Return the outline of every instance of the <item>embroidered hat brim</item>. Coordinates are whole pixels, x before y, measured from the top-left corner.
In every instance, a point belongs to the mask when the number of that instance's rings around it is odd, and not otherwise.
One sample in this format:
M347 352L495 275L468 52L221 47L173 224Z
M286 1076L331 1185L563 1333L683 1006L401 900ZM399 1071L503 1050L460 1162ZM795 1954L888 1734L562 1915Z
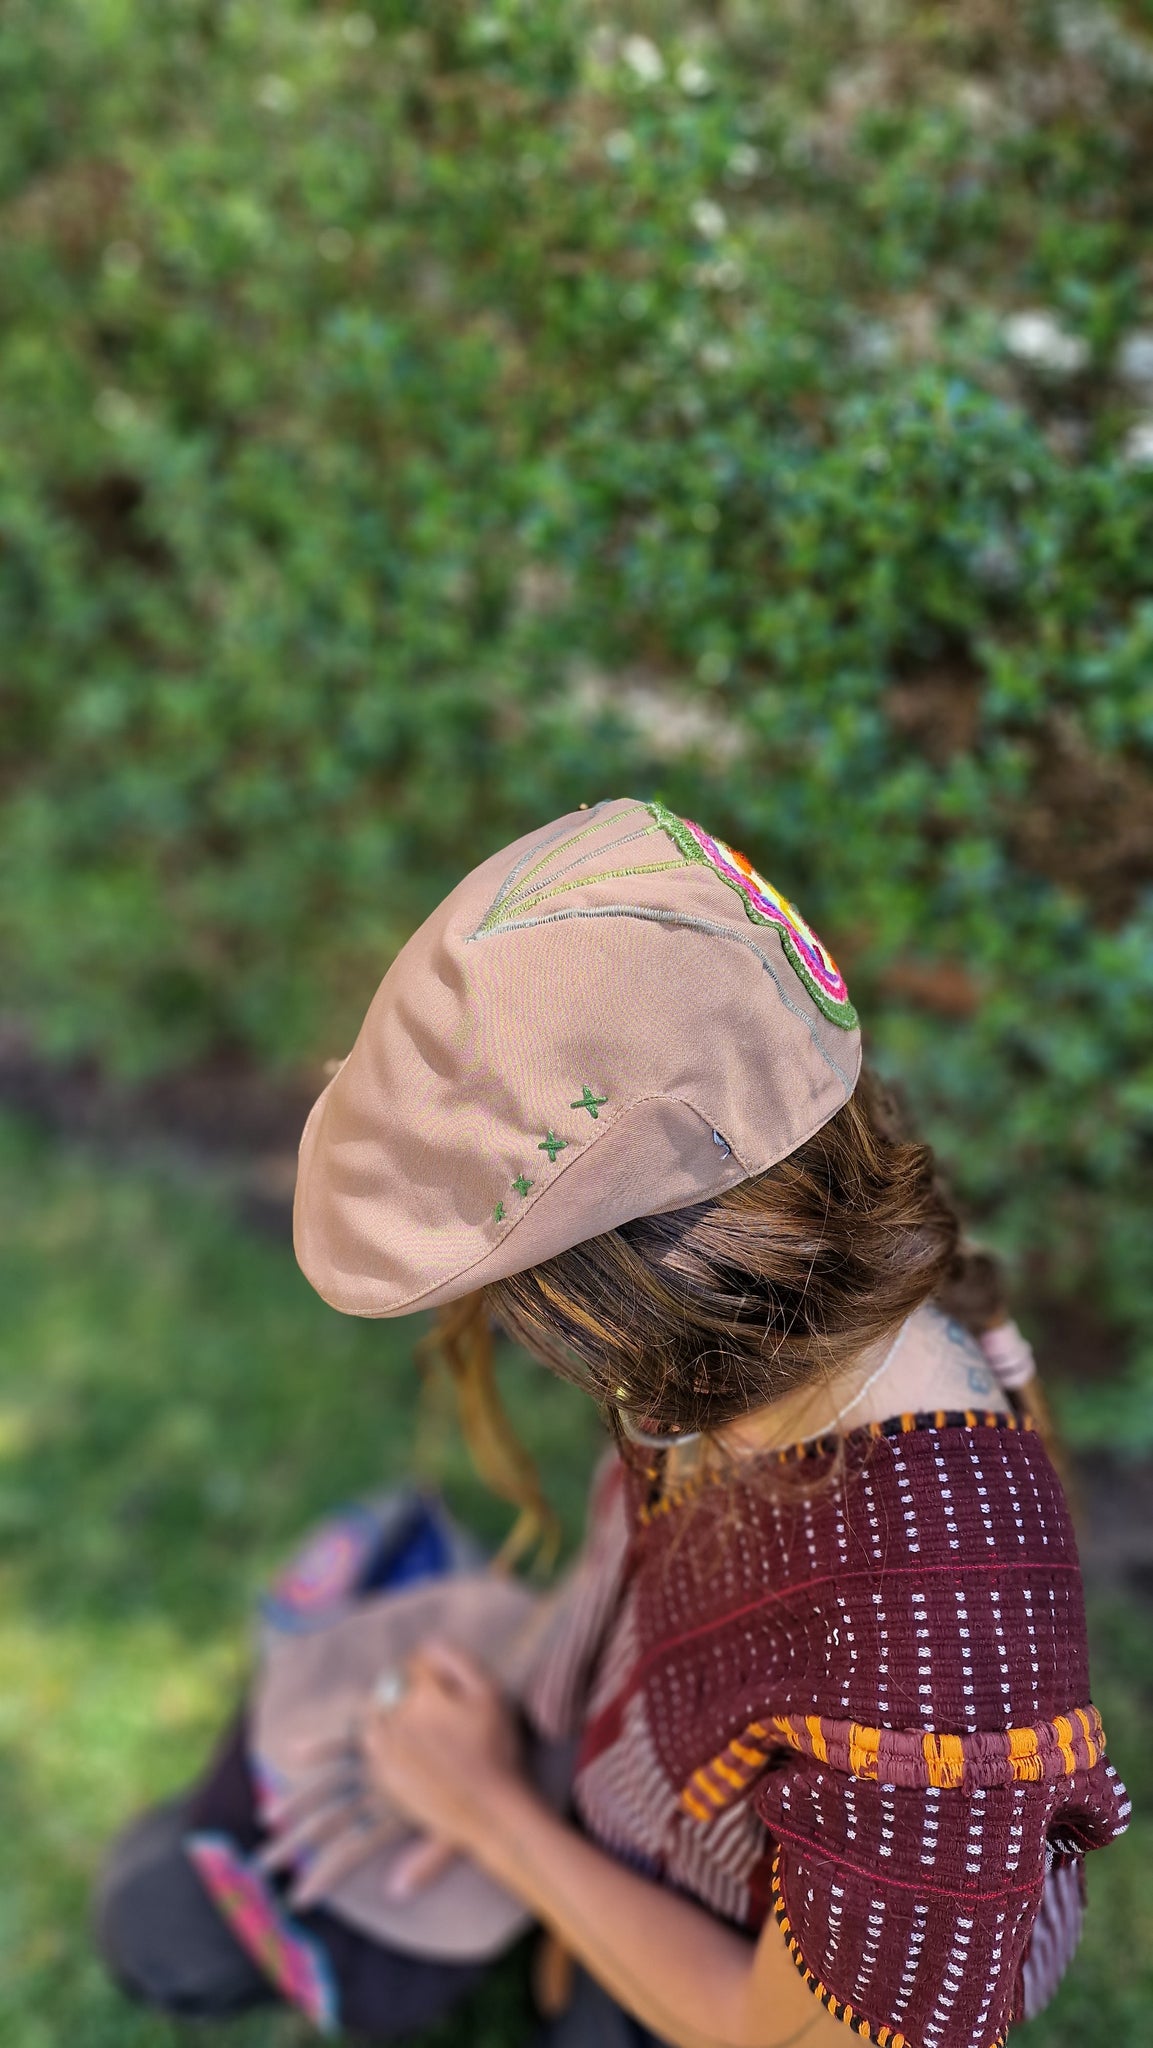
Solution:
M400 951L377 991L351 1052L311 1109L300 1143L293 1240L301 1269L324 1300L346 1313L387 1318L444 1303L631 1220L705 1200L776 1163L821 1127L853 1092L862 1056L857 1019L832 958L800 914L733 849L659 805L621 798L566 815L494 854L461 882Z

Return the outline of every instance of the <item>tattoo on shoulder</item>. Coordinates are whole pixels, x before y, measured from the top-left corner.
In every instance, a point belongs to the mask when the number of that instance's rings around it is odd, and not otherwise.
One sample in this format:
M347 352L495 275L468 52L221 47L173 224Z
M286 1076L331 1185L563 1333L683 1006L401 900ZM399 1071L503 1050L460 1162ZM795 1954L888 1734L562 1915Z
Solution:
M944 1318L944 1331L949 1341L965 1354L966 1372L970 1391L976 1394L988 1394L996 1392L998 1385L996 1377L985 1360L979 1344L973 1334L953 1318Z

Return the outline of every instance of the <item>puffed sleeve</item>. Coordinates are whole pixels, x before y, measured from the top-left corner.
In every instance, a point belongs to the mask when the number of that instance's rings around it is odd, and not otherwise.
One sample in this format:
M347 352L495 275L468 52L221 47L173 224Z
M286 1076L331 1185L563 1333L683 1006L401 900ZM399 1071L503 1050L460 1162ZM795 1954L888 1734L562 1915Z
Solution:
M1012 2022L1033 2016L1050 1998L1077 1944L1084 1907L1084 1853L1113 1839L1126 1825L1130 1803L1103 1751L1100 1723L1091 1707L1074 1720L963 1738L870 1730L855 1724L796 1718L796 1753L782 1757L761 1778L753 1802L772 1842L771 1910L794 1961L817 1997L852 2030L889 2048L995 2048Z
M522 1708L536 1732L549 1741L561 1741L574 1734L579 1726L592 1666L616 1600L627 1551L629 1530L625 1513L621 1466L614 1450L600 1459L590 1485L585 1540L577 1556L551 1595L535 1642L522 1698Z

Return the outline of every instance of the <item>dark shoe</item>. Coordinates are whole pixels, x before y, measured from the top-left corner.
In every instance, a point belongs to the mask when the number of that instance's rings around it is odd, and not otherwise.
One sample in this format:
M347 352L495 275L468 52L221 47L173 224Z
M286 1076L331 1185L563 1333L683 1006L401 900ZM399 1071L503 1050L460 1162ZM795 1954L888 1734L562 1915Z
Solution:
M112 1977L130 1997L179 2016L222 2017L274 2000L276 1994L214 1908L181 1844L188 1824L189 1795L178 1796L143 1812L116 1837L101 1869L93 1898L93 1927L95 1942Z

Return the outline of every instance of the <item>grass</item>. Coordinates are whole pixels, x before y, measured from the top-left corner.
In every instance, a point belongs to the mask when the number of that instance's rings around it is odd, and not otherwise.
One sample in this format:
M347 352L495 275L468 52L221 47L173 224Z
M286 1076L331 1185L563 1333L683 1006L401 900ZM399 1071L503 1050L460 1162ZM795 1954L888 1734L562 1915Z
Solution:
M224 1189L183 1183L165 1164L116 1165L0 1122L0 1799L0 2041L9 2048L168 2048L203 2035L128 2006L105 1980L88 1943L85 1900L103 1842L126 1814L194 1769L245 1678L251 1600L303 1526L335 1501L419 1467L440 1479L454 1508L495 1542L507 1518L475 1480L443 1410L418 1426L411 1324L365 1324L333 1314L309 1291L285 1247L240 1232ZM1081 1953L1051 2011L1015 2037L1026 2048L1101 2048L1146 2037L1152 2010L1153 1898L1148 1822L1138 1818L1126 1839L1091 1863L1092 1909ZM1153 1794L1147 1737L1153 1650L1143 1617L1113 1598L1093 1610L1094 1686L1116 1761L1141 1810ZM544 1464L571 1543L579 1526L585 1477L598 1443L595 1418L579 1397L525 1362L507 1361L508 1385L524 1435ZM521 1955L513 1956L427 2048L519 2048L532 2031ZM213 2032L224 2048L296 2048L312 2035L292 2017L262 2013Z

